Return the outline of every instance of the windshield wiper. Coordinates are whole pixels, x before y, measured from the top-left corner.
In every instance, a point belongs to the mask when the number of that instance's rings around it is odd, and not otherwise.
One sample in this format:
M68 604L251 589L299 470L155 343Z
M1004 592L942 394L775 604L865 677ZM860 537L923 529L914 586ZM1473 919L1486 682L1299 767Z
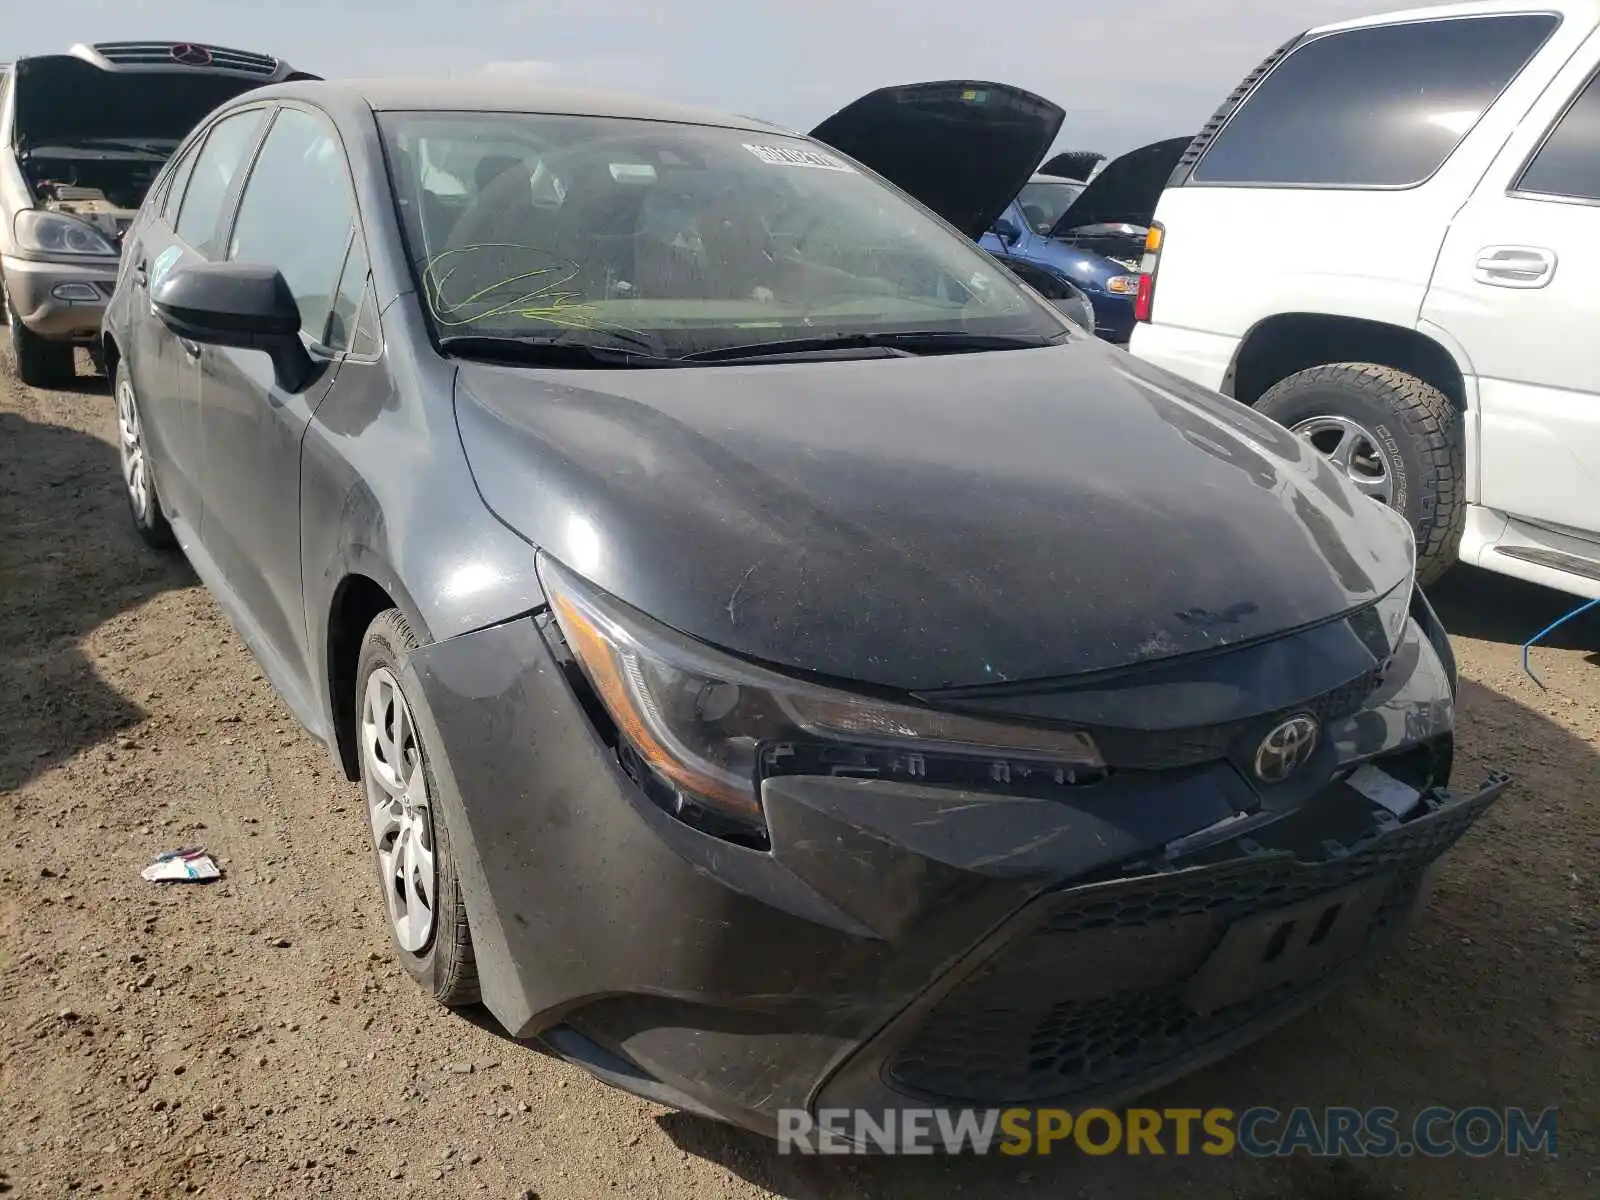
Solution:
M682 360L654 354L627 344L610 344L587 341L566 336L530 336L463 334L440 338L440 349L448 355L473 358L508 360L521 363L562 367L632 368L674 366Z
M723 362L832 350L880 349L907 355L974 352L1036 348L1057 344L1064 339L1061 335L1046 337L1012 334L988 334L946 330L889 332L850 332L715 348L686 355L682 361Z

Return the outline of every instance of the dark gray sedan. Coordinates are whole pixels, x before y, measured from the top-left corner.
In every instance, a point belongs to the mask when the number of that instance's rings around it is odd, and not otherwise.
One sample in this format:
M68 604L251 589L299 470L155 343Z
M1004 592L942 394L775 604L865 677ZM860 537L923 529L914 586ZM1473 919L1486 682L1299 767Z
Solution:
M297 717L362 789L384 905L402 965L445 1005L483 1002L500 1022L635 1093L773 1133L785 1110L1112 1103L1230 1050L1304 1006L1382 947L1417 902L1427 869L1502 791L1504 779L1450 793L1455 677L1448 642L1418 588L1408 528L1280 426L1099 344L973 244L1045 154L1061 111L1017 89L955 81L889 90L803 137L758 121L606 97L426 84L276 85L215 111L174 157L131 227L104 332L133 521L152 546L181 546Z

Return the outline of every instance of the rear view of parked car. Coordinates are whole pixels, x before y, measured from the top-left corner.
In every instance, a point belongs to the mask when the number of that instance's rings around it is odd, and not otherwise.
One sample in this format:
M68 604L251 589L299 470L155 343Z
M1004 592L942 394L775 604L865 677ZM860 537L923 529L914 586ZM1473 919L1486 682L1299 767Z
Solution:
M1592 0L1511 0L1443 6L1351 21L1310 31L1277 50L1237 88L1189 149L1160 201L1148 251L1132 354L1249 403L1310 439L1362 491L1404 513L1417 537L1422 579L1435 579L1458 559L1593 598L1600 595L1600 359L1591 344L1600 314L1600 11ZM1254 265L1241 265L1240 247L1249 247Z
M173 148L210 110L249 89L284 80L313 78L268 55L194 43L108 42L75 46L68 54L25 57L0 71L0 295L19 376L31 386L59 386L73 375L73 347L97 343L104 308L115 281L122 237Z
M444 1005L483 1003L501 1024L640 1096L775 1134L781 1110L1112 1102L1230 1051L1306 1006L1380 950L1418 904L1426 870L1502 793L1504 777L1452 793L1455 673L1448 640L1419 588L1407 527L1273 421L1104 345L1018 283L974 243L1043 152L1019 138L1001 181L931 172L925 204L884 182L920 129L971 138L1025 94L963 84L809 138L758 121L633 99L503 86L282 84L224 106L182 148L133 225L107 323L130 511L148 543L182 547L288 706L354 783L397 962Z

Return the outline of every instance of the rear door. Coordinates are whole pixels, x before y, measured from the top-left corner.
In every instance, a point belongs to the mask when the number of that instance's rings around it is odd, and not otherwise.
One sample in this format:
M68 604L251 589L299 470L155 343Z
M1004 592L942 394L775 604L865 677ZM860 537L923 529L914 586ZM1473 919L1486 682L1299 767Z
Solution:
M263 644L252 644L281 690L309 694L310 673L301 585L300 530L301 446L309 421L337 373L367 274L367 254L357 229L354 194L343 144L332 122L319 111L285 104L274 117L245 184L223 255L228 261L275 266L283 275L301 311L301 340L323 368L304 391L289 393L278 385L268 355L252 350L209 345L202 350L200 402L206 508L202 541ZM341 280L348 276L356 301L340 303Z
M1312 35L1269 59L1263 77L1247 83L1201 134L1161 199L1156 218L1165 227L1152 322L1238 340L1263 319L1276 313L1310 311L1414 326L1447 226L1541 89L1543 72L1523 70L1535 56L1566 58L1582 37L1551 13L1523 12L1407 20L1334 29ZM1225 357L1205 383L1219 385Z
M197 533L202 523L203 507L200 488L202 450L198 407L200 347L177 337L154 316L149 303L149 288L181 264L217 259L220 252L220 225L263 128L266 109L260 106L226 114L197 139L175 164L161 197L150 198L151 212L124 250L134 292L128 309L131 338L124 354L157 465L158 484L166 503Z
M1064 109L1043 98L1013 86L971 81L939 81L883 88L859 99L813 129L811 136L869 167L976 240L989 229L1028 180L1053 143L1065 118Z
M1448 233L1422 316L1460 342L1476 376L1478 409L1478 500L1484 506L1536 522L1600 538L1600 355L1593 344L1600 325L1600 73L1599 33L1555 81L1511 139Z

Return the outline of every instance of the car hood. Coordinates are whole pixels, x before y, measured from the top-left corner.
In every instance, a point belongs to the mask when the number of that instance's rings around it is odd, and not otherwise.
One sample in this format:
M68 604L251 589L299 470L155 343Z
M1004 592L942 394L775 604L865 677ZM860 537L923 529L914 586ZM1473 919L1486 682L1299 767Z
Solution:
M125 138L180 141L215 107L271 80L181 66L170 70L106 71L74 55L61 54L22 59L15 66L15 137L20 146L69 145L88 139Z
M881 175L976 240L988 230L1029 179L1034 168L1052 144L1066 116L1062 108L1041 97L1012 86L980 81L941 81L886 87L860 98L819 125L810 136L846 154Z
M1192 136L1164 140L1141 147L1107 163L1063 214L1049 232L1050 238L1067 236L1074 230L1092 225L1119 222L1147 225L1152 220L1157 203L1179 159L1193 140Z
M1301 439L1242 405L1197 388L1085 336L1059 347L967 355L669 369L562 371L463 362L456 378L456 411L462 443L483 501L507 526L613 595L684 633L738 654L796 670L906 690L1064 677L1266 638L1342 614L1384 595L1408 577L1412 552L1400 517L1358 492Z
M1077 181L1089 180L1099 164L1104 161L1106 156L1098 152L1088 151L1064 151L1055 155L1036 169L1036 174Z

